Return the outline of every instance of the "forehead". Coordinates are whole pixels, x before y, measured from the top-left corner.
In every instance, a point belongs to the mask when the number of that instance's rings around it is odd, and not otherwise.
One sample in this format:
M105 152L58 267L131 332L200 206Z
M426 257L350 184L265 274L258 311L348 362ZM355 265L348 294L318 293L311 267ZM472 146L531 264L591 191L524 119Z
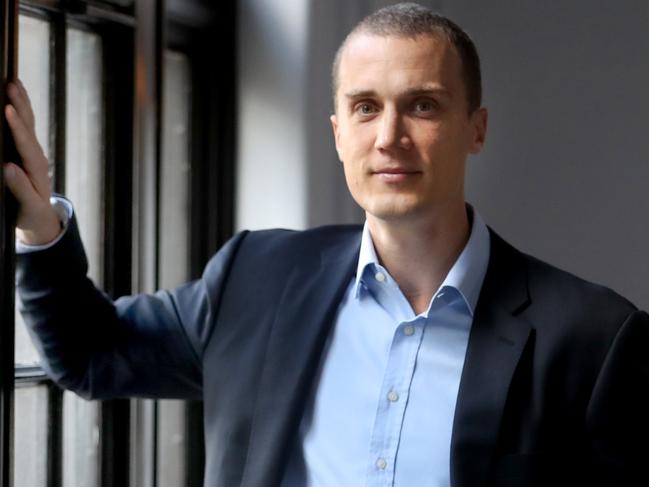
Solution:
M407 85L438 84L450 91L461 88L461 62L456 50L443 34L435 35L422 35L414 37L388 36L381 36L358 32L349 39L342 53L338 75L338 92L372 89L382 86L387 89L401 87Z

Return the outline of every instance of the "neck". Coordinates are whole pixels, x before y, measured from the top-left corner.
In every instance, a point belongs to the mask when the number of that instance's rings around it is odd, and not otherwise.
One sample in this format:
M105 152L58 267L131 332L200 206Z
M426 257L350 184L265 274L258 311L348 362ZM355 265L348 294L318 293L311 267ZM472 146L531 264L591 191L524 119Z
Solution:
M367 214L367 219L375 250L381 263L396 281L417 315L426 310L431 300L465 246L470 234L469 222L464 202L450 211L446 209L438 214L414 221L392 220L384 220Z

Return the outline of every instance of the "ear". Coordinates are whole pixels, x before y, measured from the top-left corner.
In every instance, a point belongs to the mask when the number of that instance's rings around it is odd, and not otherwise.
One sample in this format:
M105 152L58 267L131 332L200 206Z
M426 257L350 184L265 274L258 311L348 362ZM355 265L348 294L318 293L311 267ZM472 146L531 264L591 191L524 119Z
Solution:
M336 149L339 159L342 163L342 157L340 145L340 135L338 122L336 114L331 114L330 119L332 126L335 143Z
M469 146L469 152L472 154L476 154L480 152L485 144L488 119L488 113L486 108L482 107L471 114L470 122L473 128L472 139Z

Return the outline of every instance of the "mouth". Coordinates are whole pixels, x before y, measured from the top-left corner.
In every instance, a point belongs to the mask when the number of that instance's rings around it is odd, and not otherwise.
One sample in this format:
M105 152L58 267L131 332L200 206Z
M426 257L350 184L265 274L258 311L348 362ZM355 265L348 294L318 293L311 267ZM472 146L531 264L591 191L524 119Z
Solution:
M401 167L387 167L371 171L371 174L381 179L382 181L390 183L394 183L406 181L421 174L421 171L409 169Z

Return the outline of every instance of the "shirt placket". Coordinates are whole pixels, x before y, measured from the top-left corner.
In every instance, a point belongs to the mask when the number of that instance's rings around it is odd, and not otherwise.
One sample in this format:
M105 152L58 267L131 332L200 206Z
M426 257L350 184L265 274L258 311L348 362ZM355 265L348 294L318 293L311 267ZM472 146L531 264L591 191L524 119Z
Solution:
M389 352L388 359L377 407L377 411L370 444L369 460L366 487L393 486L395 467L398 452L402 425L406 410L418 352L423 338L423 317L400 321L395 331ZM381 279L377 279L382 286L375 293L376 299L392 309L404 309L403 297L397 289L387 289Z

